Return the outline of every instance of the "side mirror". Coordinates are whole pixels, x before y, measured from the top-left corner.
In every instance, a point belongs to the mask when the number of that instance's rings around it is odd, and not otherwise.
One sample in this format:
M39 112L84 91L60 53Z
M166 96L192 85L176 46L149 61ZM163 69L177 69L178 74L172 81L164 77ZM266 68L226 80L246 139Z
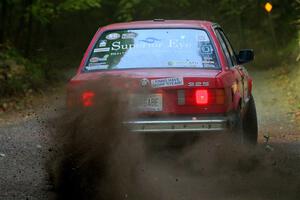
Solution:
M238 58L239 65L240 64L242 64L247 63L253 60L254 58L254 53L252 49L243 49L245 50L240 50L240 51L237 58Z

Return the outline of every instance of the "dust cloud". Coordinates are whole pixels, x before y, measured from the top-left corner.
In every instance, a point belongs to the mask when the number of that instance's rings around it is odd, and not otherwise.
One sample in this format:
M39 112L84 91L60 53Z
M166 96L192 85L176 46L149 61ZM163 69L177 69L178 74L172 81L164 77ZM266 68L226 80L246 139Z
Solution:
M57 200L63 199L114 200L120 199L143 200L160 200L231 199L273 199L300 199L300 177L299 166L300 156L280 145L266 148L267 144L260 144L256 146L249 146L233 144L227 135L218 135L214 134L202 135L186 145L181 145L177 148L166 146L149 145L148 140L152 139L150 135L134 134L130 132L128 127L122 123L135 115L127 108L127 102L123 99L128 99L129 90L115 87L110 78L105 78L99 81L80 87L78 93L87 89L92 90L96 93L93 106L88 108L74 107L50 123L55 125L55 131L52 135L53 150L47 165L50 179L53 185ZM172 135L168 138L183 140L183 135Z

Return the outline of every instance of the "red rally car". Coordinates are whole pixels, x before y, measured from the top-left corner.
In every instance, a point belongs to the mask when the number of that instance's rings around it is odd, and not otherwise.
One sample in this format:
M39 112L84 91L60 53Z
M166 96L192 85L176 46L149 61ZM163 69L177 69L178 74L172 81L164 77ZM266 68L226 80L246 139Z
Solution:
M150 92L146 94L132 94L140 100L135 102L135 106L143 115L137 119L127 121L133 132L142 132L147 133L154 132L167 134L176 132L185 133L224 132L228 131L235 134L244 141L256 144L258 131L255 105L252 93L252 80L243 64L253 60L254 54L251 49L241 50L237 55L219 24L206 21L178 20L161 20L141 21L108 25L99 29L92 40L83 58L77 73L70 81L70 85L76 82L84 82L98 77L102 74L124 76L129 77L137 81L140 88L147 88ZM94 94L90 92L82 94L82 106L91 106Z

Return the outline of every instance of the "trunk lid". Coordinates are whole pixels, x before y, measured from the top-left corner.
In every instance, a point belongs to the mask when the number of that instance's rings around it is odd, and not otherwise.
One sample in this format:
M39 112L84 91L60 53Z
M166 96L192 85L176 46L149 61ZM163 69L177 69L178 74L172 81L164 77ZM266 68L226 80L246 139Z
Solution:
M90 73L83 73L79 74L72 79L70 83L82 82L101 79L101 77L108 76L112 76L112 82L115 87L127 89L130 93L129 98L130 107L137 110L142 115L186 115L207 114L224 112L224 101L222 103L222 98L224 99L224 89L219 87L216 77L222 70L189 69L126 69L124 70L120 70L102 71ZM203 98L201 104L201 98Z

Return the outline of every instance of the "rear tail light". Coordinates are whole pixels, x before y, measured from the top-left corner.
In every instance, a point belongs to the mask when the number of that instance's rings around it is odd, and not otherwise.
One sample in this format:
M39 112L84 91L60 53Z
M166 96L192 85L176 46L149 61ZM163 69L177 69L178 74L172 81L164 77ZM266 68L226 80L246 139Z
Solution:
M84 107L89 107L93 105L93 104L95 93L91 91L86 91L84 92L83 92L81 97L82 99L82 103Z
M204 105L208 104L208 100L209 100L208 96L208 92L207 89L198 89L198 91L197 89L195 93L196 103L198 105Z
M224 105L225 103L225 90L223 89L189 89L187 90L178 90L177 93L177 105L195 105L199 106L204 105L202 106L211 105Z

